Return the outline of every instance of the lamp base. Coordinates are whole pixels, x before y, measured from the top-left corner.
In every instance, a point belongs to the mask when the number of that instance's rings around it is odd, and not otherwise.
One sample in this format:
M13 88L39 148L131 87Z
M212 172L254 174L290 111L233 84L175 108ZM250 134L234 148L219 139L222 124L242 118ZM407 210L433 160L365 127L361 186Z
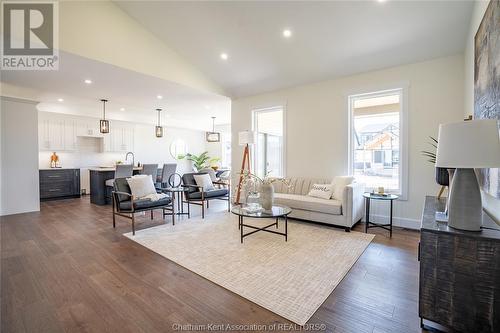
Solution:
M470 168L457 168L454 174L449 194L448 211L448 225L453 228L470 231L480 231L482 223L482 203L480 189L474 170Z

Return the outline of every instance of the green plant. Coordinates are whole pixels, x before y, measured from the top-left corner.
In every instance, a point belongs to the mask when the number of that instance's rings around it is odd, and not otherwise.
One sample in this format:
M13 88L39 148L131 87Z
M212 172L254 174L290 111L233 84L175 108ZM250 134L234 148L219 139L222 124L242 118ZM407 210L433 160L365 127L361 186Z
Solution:
M210 160L208 162L209 165L212 166L216 166L217 164L221 159L222 158L215 157L214 158L210 158Z
M433 137L429 137L432 141L428 143L436 150L432 151L421 151L422 155L428 158L428 161L433 164L437 163L436 162L436 152L437 148L438 140Z
M180 160L185 159L193 162L193 165L197 171L202 169L205 168L209 167L208 161L211 159L209 158L207 150L199 155L196 155L189 153L185 155L178 155L178 159Z

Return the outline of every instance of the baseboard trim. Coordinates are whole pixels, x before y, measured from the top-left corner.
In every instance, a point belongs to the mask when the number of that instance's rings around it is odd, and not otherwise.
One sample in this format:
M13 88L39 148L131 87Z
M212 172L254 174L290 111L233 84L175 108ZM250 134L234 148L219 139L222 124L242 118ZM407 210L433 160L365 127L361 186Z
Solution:
M417 219L413 219L400 217L393 217L393 226L395 226L410 229L418 230L420 229L421 221ZM389 216L382 215L378 215L370 214L370 220L371 222L380 223L388 223L389 219ZM365 218L363 218L363 222L366 222Z

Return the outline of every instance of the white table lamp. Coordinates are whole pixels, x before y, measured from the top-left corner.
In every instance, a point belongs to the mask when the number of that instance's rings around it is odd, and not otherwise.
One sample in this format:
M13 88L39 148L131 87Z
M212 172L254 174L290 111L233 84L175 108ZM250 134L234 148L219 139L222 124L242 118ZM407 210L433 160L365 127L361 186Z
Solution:
M484 119L444 124L440 125L436 161L436 167L456 169L450 182L450 187L448 201L448 225L454 228L472 231L481 231L482 215L482 205L480 188L473 168L495 168L500 167L500 141L497 120Z
M239 145L243 145L242 146L246 145L250 145L254 144L255 140L255 133L252 131L242 131L238 133L239 141Z

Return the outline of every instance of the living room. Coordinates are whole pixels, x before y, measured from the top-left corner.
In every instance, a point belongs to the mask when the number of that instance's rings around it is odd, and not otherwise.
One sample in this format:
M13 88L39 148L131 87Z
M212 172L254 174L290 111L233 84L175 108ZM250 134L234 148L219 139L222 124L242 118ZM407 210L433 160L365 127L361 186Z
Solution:
M493 332L500 330L499 272L500 208L499 78L500 1L417 1L373 0L310 2L211 2L154 1L46 2L50 7L29 7L28 2L2 2L3 15L11 25L3 25L0 192L2 332L111 331L231 331L420 332L424 331ZM58 58L46 54L5 52L28 47L24 34L5 38L22 22L17 13L32 10L54 25L50 48ZM44 44L47 36L32 23L30 34ZM39 56L38 69L25 65L26 55Z

